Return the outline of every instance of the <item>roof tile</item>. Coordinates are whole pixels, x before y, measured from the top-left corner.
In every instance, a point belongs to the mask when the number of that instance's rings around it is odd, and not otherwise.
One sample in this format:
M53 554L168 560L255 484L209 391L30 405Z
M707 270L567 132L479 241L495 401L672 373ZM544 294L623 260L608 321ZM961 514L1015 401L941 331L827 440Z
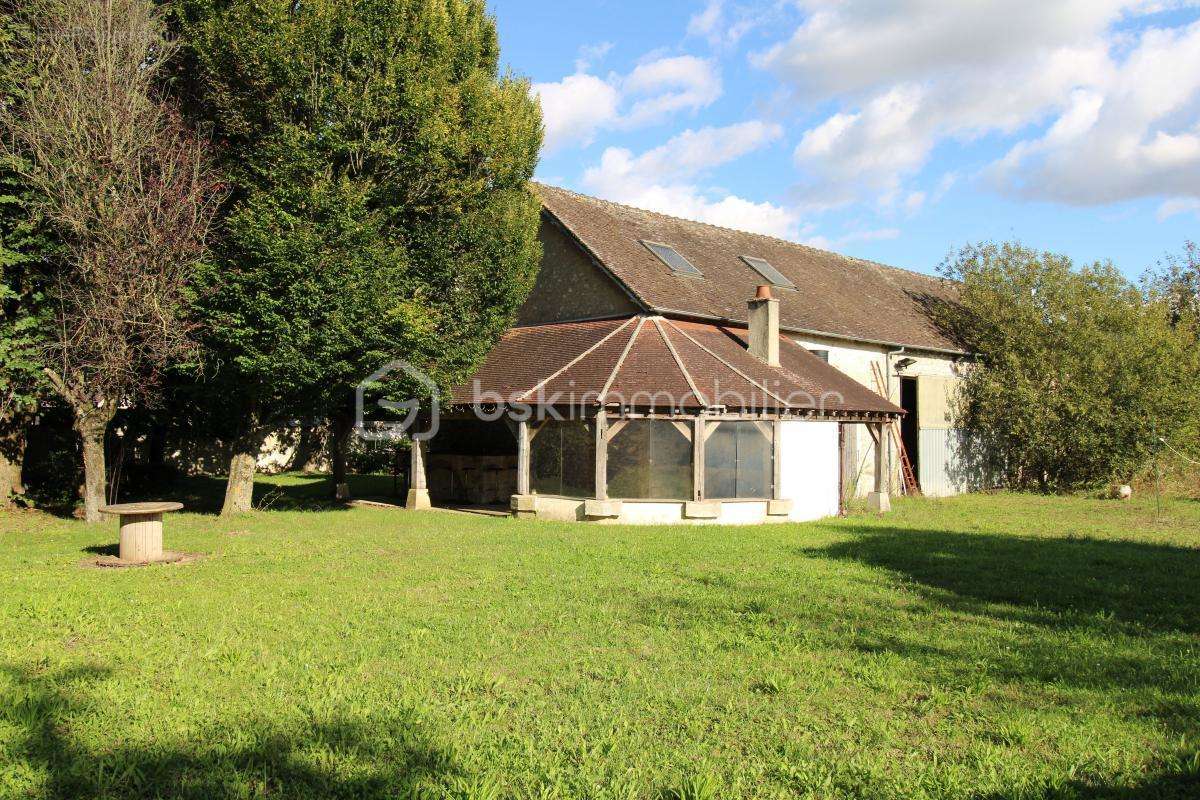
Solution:
M741 256L762 257L796 285L796 290L778 288L781 326L787 330L820 333L863 341L958 352L960 348L937 328L928 314L929 305L953 299L953 289L940 279L859 259L850 258L792 242L645 211L539 184L536 188L546 212L568 230L621 283L651 310L668 316L689 316L724 322L746 323L746 301L763 279ZM670 244L702 272L703 277L674 274L641 243L642 239Z

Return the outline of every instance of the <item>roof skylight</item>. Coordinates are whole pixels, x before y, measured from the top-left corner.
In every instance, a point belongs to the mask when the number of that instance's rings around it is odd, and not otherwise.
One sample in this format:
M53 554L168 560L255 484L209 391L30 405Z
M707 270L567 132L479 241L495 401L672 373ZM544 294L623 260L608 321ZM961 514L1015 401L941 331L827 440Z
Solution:
M742 260L761 275L765 279L775 286L787 288L795 288L794 284L784 276L769 263L764 259L751 256L741 256Z
M693 265L683 256L670 245L643 240L640 242L675 273L696 277L702 277L703 273Z

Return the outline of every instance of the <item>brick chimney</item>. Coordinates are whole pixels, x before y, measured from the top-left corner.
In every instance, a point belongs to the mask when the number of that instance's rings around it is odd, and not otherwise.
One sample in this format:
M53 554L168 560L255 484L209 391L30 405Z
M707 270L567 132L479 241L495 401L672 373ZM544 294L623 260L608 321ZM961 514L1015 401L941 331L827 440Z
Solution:
M755 297L748 302L749 314L749 352L772 367L779 367L779 301L772 296L771 287L767 285L758 285Z

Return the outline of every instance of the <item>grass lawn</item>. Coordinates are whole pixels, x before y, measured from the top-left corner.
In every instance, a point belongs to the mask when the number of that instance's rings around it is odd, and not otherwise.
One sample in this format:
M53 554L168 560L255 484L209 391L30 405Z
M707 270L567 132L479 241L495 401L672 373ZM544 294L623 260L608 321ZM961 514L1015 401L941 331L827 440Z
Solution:
M179 514L167 519L168 548L207 553L198 563L117 571L80 567L93 549L115 542L116 523L92 526L38 514L0 516L0 797L124 797L736 798L751 797L937 798L1200 797L1200 502L1171 500L1158 517L1154 503L998 495L899 503L896 513L801 525L742 528L628 528L520 522L447 513L381 510L271 511L228 522L211 515ZM303 478L283 478L276 490L305 489Z

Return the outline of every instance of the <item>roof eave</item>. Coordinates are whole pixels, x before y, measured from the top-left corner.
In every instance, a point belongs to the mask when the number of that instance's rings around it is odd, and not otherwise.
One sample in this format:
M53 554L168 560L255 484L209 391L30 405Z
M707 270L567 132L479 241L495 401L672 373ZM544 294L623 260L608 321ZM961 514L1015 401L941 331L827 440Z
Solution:
M895 349L902 348L907 350L933 353L958 357L970 357L971 353L960 350L875 339L813 329L808 329L784 325L781 321L780 328L781 332L818 336L862 344L867 344ZM664 307L652 307L650 312L670 317L701 320L740 327L747 327L748 321L740 319L708 315L702 313Z

